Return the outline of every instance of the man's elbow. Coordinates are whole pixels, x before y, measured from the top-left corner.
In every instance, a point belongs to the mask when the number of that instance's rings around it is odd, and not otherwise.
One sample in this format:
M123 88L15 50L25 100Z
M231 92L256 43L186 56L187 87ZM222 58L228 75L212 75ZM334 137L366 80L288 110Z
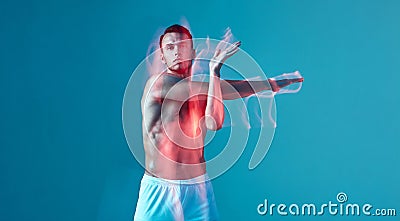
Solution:
M214 117L210 116L206 116L205 119L206 128L209 130L216 131L221 129L223 124L224 118L223 120L223 116L222 118L221 116L219 120L215 120Z

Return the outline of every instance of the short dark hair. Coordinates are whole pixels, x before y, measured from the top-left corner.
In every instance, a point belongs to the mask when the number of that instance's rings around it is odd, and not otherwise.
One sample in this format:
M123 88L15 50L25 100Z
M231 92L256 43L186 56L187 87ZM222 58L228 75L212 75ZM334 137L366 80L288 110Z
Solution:
M185 34L190 38L188 39L192 39L192 36L189 30L186 28L180 25L176 24L174 24L165 29L164 33L160 36L159 43L160 48L162 48L162 41L165 35L165 34L170 33L178 33Z

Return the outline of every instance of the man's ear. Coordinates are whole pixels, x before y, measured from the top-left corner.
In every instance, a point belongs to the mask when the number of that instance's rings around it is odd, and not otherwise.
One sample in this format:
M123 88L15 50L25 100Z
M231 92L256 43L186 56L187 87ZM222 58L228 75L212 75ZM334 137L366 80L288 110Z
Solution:
M160 58L163 63L166 64L166 63L163 53L162 49L160 49Z
M194 48L192 51L192 59L195 59L196 57L196 50Z

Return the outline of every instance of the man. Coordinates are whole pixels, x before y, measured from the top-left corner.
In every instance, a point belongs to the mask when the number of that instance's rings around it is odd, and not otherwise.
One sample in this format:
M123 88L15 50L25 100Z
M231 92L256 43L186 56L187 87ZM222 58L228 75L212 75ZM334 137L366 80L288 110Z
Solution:
M152 75L146 84L141 102L143 121L142 127L145 156L145 173L141 182L138 202L134 219L138 221L175 220L218 220L218 214L212 186L207 176L204 155L204 140L207 130L219 130L222 126L224 119L223 99L235 99L248 96L263 90L272 90L276 91L280 88L296 82L302 82L302 78L292 80L268 81L220 80L220 70L225 60L237 52L241 42L236 42L223 50L217 50L209 64L209 82L195 82L190 79L192 62L196 55L193 47L192 36L187 29L179 25L172 25L166 29L160 39L161 59L167 68L165 72Z

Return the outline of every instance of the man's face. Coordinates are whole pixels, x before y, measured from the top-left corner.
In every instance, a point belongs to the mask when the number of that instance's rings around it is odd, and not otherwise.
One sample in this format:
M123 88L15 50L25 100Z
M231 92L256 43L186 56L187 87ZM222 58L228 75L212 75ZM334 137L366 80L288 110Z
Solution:
M192 44L192 40L185 34L173 32L165 34L162 40L162 49L161 58L171 72L181 74L187 75L192 63L192 59L194 59L195 53Z

